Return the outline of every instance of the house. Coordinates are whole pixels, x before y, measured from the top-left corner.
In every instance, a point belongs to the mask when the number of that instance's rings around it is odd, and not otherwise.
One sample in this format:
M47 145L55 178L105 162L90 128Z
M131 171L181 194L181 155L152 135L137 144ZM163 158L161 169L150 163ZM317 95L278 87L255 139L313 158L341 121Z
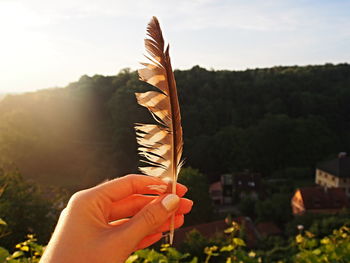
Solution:
M214 204L215 205L220 205L224 203L223 198L222 190L222 186L221 181L217 181L209 186L209 193Z
M240 173L234 174L233 181L233 193L235 198L239 200L245 198L245 197L249 197L254 199L257 200L261 194L262 187L261 186L261 175L257 173L253 173L245 172L244 173Z
M237 201L241 199L246 197L250 197L254 199L258 199L261 194L262 190L261 183L261 175L256 173L242 172L244 173L227 174L221 175L220 181L215 182L209 186L209 192L214 204L219 205L233 205Z
M322 163L318 164L316 167L316 171L315 182L316 184L326 188L340 187L344 188L347 196L350 197L350 157L346 153L342 152L338 154L338 158Z
M339 212L343 209L349 207L348 199L343 188L325 188L317 186L310 187L306 187L297 189L294 194L291 201L292 210L294 215L301 215L307 212L314 213L335 213Z

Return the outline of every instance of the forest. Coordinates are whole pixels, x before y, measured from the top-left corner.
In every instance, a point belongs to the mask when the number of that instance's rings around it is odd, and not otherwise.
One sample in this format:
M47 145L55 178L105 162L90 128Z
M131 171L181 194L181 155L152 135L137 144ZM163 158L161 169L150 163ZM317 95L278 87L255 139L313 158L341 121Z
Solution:
M189 70L175 70L184 131L184 148L185 166L195 168L208 176L210 182L217 181L219 174L247 170L261 173L265 177L291 175L287 171L291 169L312 171L316 163L334 157L339 151L350 153L350 64L326 64L317 66L302 66L278 67L240 71L221 71L209 70L196 66ZM63 88L55 88L17 95L8 95L0 101L0 161L2 167L16 167L25 177L45 185L53 185L66 188L73 191L93 185L106 179L137 172L140 159L137 155L134 122L154 123L147 111L136 103L134 92L152 88L138 80L137 72L125 68L115 76L85 76ZM292 175L296 177L314 176L312 172L307 175L304 173Z
M315 164L335 157L340 152L350 152L350 64L327 64L317 66L306 66L278 67L240 71L221 71L209 70L196 66L189 70L175 70L175 76L177 81L184 133L184 147L185 167L180 174L179 181L190 188L186 196L196 203L186 220L186 226L222 219L224 215L216 214L208 193L209 183L216 181L221 174L248 171L260 173L263 177L263 185L266 196L260 200L244 199L237 204L239 213L232 216L249 216L255 223L269 221L281 228L283 235L269 237L252 250L246 248L243 231L228 226L229 231L213 240L206 239L197 232L190 232L179 251L166 245L155 250L142 250L132 255L127 262L217 262L262 262L331 262L341 262L339 256L349 262L349 211L345 210L336 215L308 215L293 217L290 206L290 199L296 188L314 183ZM112 178L138 172L139 160L133 123L154 123L147 110L137 104L134 93L153 88L139 80L136 72L126 68L115 76L85 76L63 88L54 88L21 94L6 95L0 99L0 262L38 262L54 228L59 215L72 193ZM306 231L302 233L297 230L298 225L303 225Z

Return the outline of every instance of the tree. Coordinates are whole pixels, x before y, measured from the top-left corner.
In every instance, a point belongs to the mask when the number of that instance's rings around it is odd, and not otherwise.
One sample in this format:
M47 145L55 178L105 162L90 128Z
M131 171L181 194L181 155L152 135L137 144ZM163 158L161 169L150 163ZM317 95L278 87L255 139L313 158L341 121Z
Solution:
M242 215L252 217L250 218L255 218L256 214L255 207L256 201L257 203L256 199L253 198L249 196L245 196L247 197L242 198L238 204L238 208Z
M0 169L0 185L6 186L0 200L0 212L1 217L7 224L6 232L10 233L1 238L1 245L9 249L12 249L14 245L25 238L28 233L37 233L40 243L46 243L50 237L58 217L58 210L50 199L43 196L39 187L35 184L24 180L18 172L5 172Z
M262 201L258 201L256 204L255 209L258 221L272 221L277 224L281 227L292 218L292 213L290 205L291 194L282 193L278 193L273 195L269 198Z
M180 173L179 178L179 182L187 186L189 191L186 193L186 197L193 200L194 204L192 210L189 215L186 216L185 220L187 225L192 225L207 222L211 220L214 216L212 203L211 199L209 195L209 186L207 176L194 169L190 167L188 168L183 168Z

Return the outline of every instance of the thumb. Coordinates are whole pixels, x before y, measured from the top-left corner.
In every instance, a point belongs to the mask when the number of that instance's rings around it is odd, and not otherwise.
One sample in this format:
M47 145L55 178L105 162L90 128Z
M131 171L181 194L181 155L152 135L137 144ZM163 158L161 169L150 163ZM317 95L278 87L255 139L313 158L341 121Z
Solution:
M176 194L168 194L168 195L161 197L150 203L146 206L138 213L125 224L127 224L126 228L128 229L129 235L135 243L136 245L147 236L153 233L161 226L162 226L178 207L180 199Z

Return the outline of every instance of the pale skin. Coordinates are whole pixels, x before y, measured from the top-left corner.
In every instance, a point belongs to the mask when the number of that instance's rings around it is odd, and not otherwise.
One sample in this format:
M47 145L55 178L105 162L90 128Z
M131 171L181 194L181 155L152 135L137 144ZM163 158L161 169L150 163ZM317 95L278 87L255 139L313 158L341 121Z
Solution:
M124 262L132 252L147 247L161 239L164 232L169 230L171 215L175 213L175 228L180 227L184 221L184 215L190 211L193 204L191 200L182 198L188 189L180 184L176 184L176 195L167 194L167 184L161 180L153 177L138 175L128 175L121 178L115 179L86 190L81 191L73 195L67 206L62 212L55 230L40 262L41 263L79 263L83 262L96 263L113 263Z

